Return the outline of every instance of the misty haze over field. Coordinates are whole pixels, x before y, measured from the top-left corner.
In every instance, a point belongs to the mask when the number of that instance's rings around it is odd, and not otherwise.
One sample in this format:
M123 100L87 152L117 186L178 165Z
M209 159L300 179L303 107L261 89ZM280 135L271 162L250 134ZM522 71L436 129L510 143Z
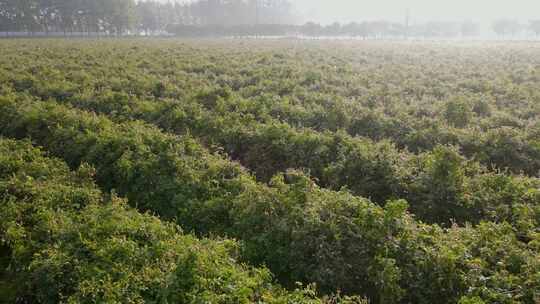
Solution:
M398 22L404 22L408 11L411 22L423 22L437 20L452 21L473 20L483 24L487 24L497 19L505 18L519 20L524 22L533 19L537 19L540 14L540 0L456 0L451 1L441 0L291 0L299 16L304 22L311 21L327 24L335 22L343 23L368 20L378 20L383 19ZM194 0L177 0L177 2L184 3L197 2ZM164 3L172 0L160 0Z
M69 0L39 1L0 0L0 33L4 36L22 35L39 36L139 36L218 37L267 37L330 38L343 37L365 39L477 39L530 40L540 38L540 0L499 1L479 0L474 1L462 0L449 1L435 0L259 0L96 0L74 1Z
M293 0L296 7L306 19L318 21L322 23L343 22L349 22L363 20L372 20L383 19L398 22L403 21L408 11L412 22L422 22L436 20L450 20L454 21L467 20L472 20L483 23L488 23L496 19L503 18L518 19L524 21L537 18L540 13L540 0L517 0L513 1L501 0L455 0L451 1L439 0L335 0Z

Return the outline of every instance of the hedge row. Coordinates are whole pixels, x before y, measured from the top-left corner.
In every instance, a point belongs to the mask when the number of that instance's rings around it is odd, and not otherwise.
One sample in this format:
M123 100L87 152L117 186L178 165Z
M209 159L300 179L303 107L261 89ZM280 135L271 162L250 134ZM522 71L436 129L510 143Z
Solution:
M418 223L406 212L407 204L402 201L391 201L384 208L344 191L336 192L320 188L302 173L292 171L274 176L268 186L257 183L239 166L218 155L209 153L188 136L173 136L139 122L114 123L105 117L71 109L49 102L38 102L12 97L0 99L0 129L4 136L31 139L75 168L86 162L96 167L96 181L107 191L113 189L143 210L151 210L167 219L174 219L185 228L203 234L210 233L238 238L241 243L241 257L255 265L266 264L282 283L290 287L297 281L308 283L315 282L323 292L330 293L340 290L348 294L366 295L374 303L420 303L468 301L506 302L510 299L534 304L538 293L538 236L537 228L538 208L529 205L517 206L519 220L512 225L485 222L473 227L443 229ZM447 176L446 158L453 159L455 154L450 150L442 148L425 159L432 176Z
M201 107L220 119L229 118L224 113L232 113L234 117L251 118L257 123L271 124L276 121L298 128L306 128L332 133L340 130L354 136L364 136L376 141L386 139L415 153L432 150L438 145L456 145L464 155L487 166L537 177L540 171L540 112L539 75L534 66L538 65L538 48L535 44L485 45L390 44L386 43L308 42L301 43L267 41L226 43L217 41L181 43L172 41L146 42L137 41L81 43L74 41L60 43L55 47L34 42L30 44L4 42L5 56L1 59L0 82L17 92L27 92L44 100L52 98L58 101L91 98L121 102L125 99L160 100L169 98L183 102L195 96ZM113 100L110 92L118 93Z
M320 132L309 129L297 129L283 123L259 123L252 118L239 115L233 112L221 111L213 113L205 110L198 102L144 101L111 92L89 98L79 98L75 96L72 100L63 102L79 108L105 114L117 121L128 121L132 119L141 119L176 134L189 134L197 137L209 147L217 147L249 169L262 181L268 181L276 174L292 168L308 172L322 187L339 190L344 187L356 195L366 197L382 205L389 199L407 199L414 214L423 221L447 225L452 222L465 223L477 223L482 220L518 222L522 208L538 208L540 204L540 179L529 177L512 175L505 171L491 170L465 158L458 149L438 145L430 152L415 155L396 148L392 143L385 141L375 142L368 139L354 138L344 133ZM532 224L537 226L540 222L533 220Z
M94 184L92 177L94 169L84 164L75 171L70 171L67 165L60 160L46 157L43 152L27 142L0 139L0 253L0 301L7 303L204 303L322 303L311 289L299 289L290 293L273 284L271 275L267 270L248 267L236 261L237 243L229 240L200 240L182 232L178 226L166 223L151 215L139 213L126 205L126 201L115 196L104 195ZM344 298L344 303L361 300Z

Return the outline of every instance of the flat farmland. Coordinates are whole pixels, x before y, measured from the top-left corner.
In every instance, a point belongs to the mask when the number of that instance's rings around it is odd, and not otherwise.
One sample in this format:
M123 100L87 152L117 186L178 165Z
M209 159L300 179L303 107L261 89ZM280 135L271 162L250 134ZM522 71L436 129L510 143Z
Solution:
M88 301L115 303L462 303L539 303L540 291L540 44L531 42L453 42L261 39L156 39L0 39L0 215L0 299L9 303L15 299L47 303Z

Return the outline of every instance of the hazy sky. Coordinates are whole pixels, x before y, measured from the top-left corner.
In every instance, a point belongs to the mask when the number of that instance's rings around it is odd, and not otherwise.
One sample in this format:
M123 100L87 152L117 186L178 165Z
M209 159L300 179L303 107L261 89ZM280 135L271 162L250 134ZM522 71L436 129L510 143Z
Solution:
M524 20L540 19L540 0L291 0L297 7L299 12L307 19L315 19L324 23L329 23L335 21L348 22L346 21L381 19L390 19L396 21L403 21L409 8L412 20L419 22L430 20L461 20L470 19L481 22L487 22L501 17Z

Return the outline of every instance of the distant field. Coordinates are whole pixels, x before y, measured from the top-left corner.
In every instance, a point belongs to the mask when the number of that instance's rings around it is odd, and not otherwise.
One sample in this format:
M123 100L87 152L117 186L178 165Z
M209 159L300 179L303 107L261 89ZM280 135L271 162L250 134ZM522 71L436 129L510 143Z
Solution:
M97 302L127 299L157 302L167 289L172 302L209 301L213 303L265 302L286 303L342 302L399 303L539 303L540 291L540 43L425 42L254 40L37 40L0 40L0 152L0 202L0 246L0 265L7 269L0 273L0 290L11 290L9 297L49 302L84 301L93 293ZM126 221L135 216L131 232L103 223L109 233L99 234L92 223L116 204L109 192L128 200L116 218L109 214L104 221ZM150 252L132 259L141 249L125 252L119 247L104 257L100 248L105 235L118 236ZM202 246L190 269L194 286L180 284L187 262L179 242L191 248ZM71 236L78 226L88 229L92 245ZM315 283L316 296L311 289L295 289L295 282ZM85 260L80 269L60 266L75 260ZM195 239L172 227L173 223L202 239ZM40 184L56 179L66 187ZM53 188L45 199L39 187ZM75 207L71 204L96 206L99 210ZM146 265L156 256L167 261ZM166 246L149 250L160 239ZM86 250L77 251L75 244L87 244ZM23 283L12 288L11 276ZM223 237L238 240L223 246ZM166 264L158 273L147 271ZM360 298L339 297L339 293Z

